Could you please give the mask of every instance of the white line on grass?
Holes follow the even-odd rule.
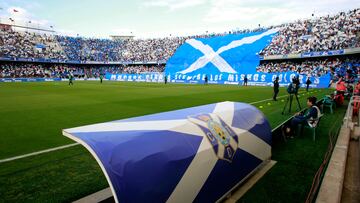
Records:
[[[259,101],[249,103],[247,104],[252,104],[250,105],[255,104],[267,101],[273,100],[273,98],[269,98],[271,99],[267,99]],[[286,97],[289,95],[285,95],[277,97],[278,98]]]
[[[35,152],[18,156],[13,157],[0,160],[0,164],[1,163],[12,161],[19,159],[20,159],[37,155],[50,152],[59,150],[71,147],[78,145],[80,144],[78,143],[72,143],[74,144],[65,145],[53,148],[48,149]]]
[[[259,101],[248,103],[249,104],[255,104],[267,101],[273,100],[273,98],[269,98],[271,99],[267,99]],[[288,97],[290,95],[285,95],[277,97],[278,98]],[[299,92],[299,96],[301,94],[303,94],[307,92]],[[309,92],[307,93],[312,93],[313,92]]]
[[[3,163],[20,159],[29,157],[34,156],[41,154],[46,153],[63,149],[71,147],[78,145],[80,144],[78,143],[72,143],[74,144],[65,145],[53,148],[51,148],[44,150],[39,151],[31,153],[18,156],[8,158],[0,160],[0,163]],[[269,99],[262,100],[254,102],[248,103],[251,104],[255,104],[271,100],[273,100],[273,98],[269,98]],[[289,95],[283,95],[283,96],[276,97],[279,98],[287,97]]]

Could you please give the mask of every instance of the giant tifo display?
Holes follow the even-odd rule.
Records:
[[[239,84],[243,82],[246,77],[250,85],[271,85],[277,76],[281,85],[287,85],[297,74],[302,84],[305,84],[308,75],[302,75],[295,72],[286,72],[270,74],[268,73],[259,73],[256,69],[260,63],[260,59],[259,52],[269,45],[273,38],[277,33],[279,29],[271,29],[266,31],[241,34],[228,35],[219,37],[192,39],[186,40],[184,44],[178,48],[174,55],[169,59],[166,65],[165,74],[169,81],[179,83],[203,83],[206,77],[210,84]],[[310,77],[313,82],[312,87],[324,88],[328,86],[330,79],[330,75],[329,74],[319,77]]]
[[[89,150],[99,163],[110,185],[116,202],[215,202],[223,197],[238,184],[242,182],[271,157],[271,147],[272,141],[270,125],[262,113],[255,107],[249,104],[234,102],[223,102],[202,106],[116,121],[62,130],[64,135],[82,144]]]

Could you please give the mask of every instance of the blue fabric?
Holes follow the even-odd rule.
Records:
[[[246,175],[251,174],[252,170],[261,164],[262,162],[261,160],[242,150],[239,148],[235,155],[234,161],[231,163],[222,160],[218,161],[216,165],[211,173],[204,186],[199,193],[194,202],[214,202],[211,200],[217,199],[223,195],[224,195],[223,191],[228,191],[237,184],[240,180],[244,179]],[[248,167],[243,167],[245,163]]]
[[[100,158],[111,180],[118,197],[121,202],[165,202],[185,172],[188,166],[191,162],[202,139],[202,137],[166,131],[132,131],[130,132],[108,132],[86,133],[79,133],[74,134],[91,146]]]
[[[236,72],[230,71],[220,68],[212,62],[208,62],[204,66],[190,72],[186,71],[200,58],[205,56],[209,59],[213,59],[214,55],[210,54],[206,54],[196,48],[188,41],[178,48],[172,57],[167,62],[165,70],[165,74],[170,82],[183,83],[190,83],[199,84],[204,83],[205,76],[209,78],[208,82],[212,84],[242,84],[246,75],[249,85],[254,85],[271,86],[276,77],[278,76],[280,85],[284,86],[291,82],[293,76],[298,74],[295,72],[271,73],[257,73],[256,68],[260,63],[260,58],[257,54],[268,45],[275,34],[270,35],[266,35],[254,42],[249,44],[245,44],[222,52],[218,55]],[[210,47],[216,53],[220,48],[229,44],[232,42],[243,39],[247,37],[256,36],[262,34],[267,31],[258,32],[243,34],[229,35],[218,37],[194,39],[201,42],[206,46]],[[310,78],[313,84],[309,87],[326,88],[330,80],[330,75],[319,77],[312,77]],[[300,79],[302,84],[305,84],[306,80],[306,75],[302,75]]]
[[[263,162],[255,156],[239,148],[238,144],[241,140],[232,128],[239,128],[251,132],[255,139],[259,138],[271,146],[271,130],[270,126],[262,113],[251,105],[242,103],[226,103],[221,104],[222,112],[214,112],[217,103],[195,107],[111,122],[107,125],[103,125],[106,130],[99,129],[96,125],[96,132],[91,132],[91,126],[85,127],[86,131],[82,131],[81,127],[68,130],[70,134],[90,147],[103,166],[108,176],[120,202],[166,202],[183,177],[189,166],[194,162],[196,166],[207,167],[206,161],[210,158],[215,162],[215,166],[209,170],[210,172],[194,201],[199,202],[214,202],[227,192]],[[168,120],[173,122],[180,119],[187,119],[188,125],[197,126],[199,131],[189,132],[189,127],[181,133],[181,126],[178,126],[176,131],[171,129],[165,130],[142,130],[141,123],[136,130],[131,131],[124,128],[118,131],[112,130],[111,125],[120,126],[116,123],[123,122],[160,121]],[[210,154],[205,160],[193,159],[198,153]],[[221,115],[227,116],[232,115],[232,119],[224,121]],[[198,176],[198,174],[191,174],[190,178]],[[234,108],[224,109],[232,104]],[[212,126],[217,126],[212,128],[208,122],[212,122]],[[205,144],[199,150],[201,143]],[[223,130],[213,131],[220,128]]]
[[[258,65],[260,60],[257,54],[259,52],[268,45],[272,38],[272,36],[268,35],[250,44],[245,44],[241,46],[231,49],[221,53],[220,56],[234,69],[239,73],[253,73],[255,69]],[[185,43],[177,49],[175,53],[167,62],[165,70],[166,75],[171,75],[173,76],[179,72],[185,70],[199,58],[205,55],[202,52],[196,49],[188,43]],[[211,47],[215,52],[224,46],[236,40],[240,40],[246,37],[258,35],[264,32],[256,32],[252,33],[242,34],[228,35],[219,37],[205,38],[196,39]],[[216,66],[212,63],[208,63],[202,68],[185,75],[187,76],[193,76],[206,74],[210,75],[211,74],[215,75],[221,73]]]

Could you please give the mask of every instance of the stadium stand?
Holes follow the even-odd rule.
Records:
[[[101,75],[105,75],[105,73],[118,74],[126,73],[131,74],[136,74],[152,72],[163,72],[165,67],[162,65],[130,65],[126,66],[122,65],[102,66],[83,66],[79,67],[78,65],[54,64],[45,64],[23,63],[8,63],[4,64],[0,64],[0,78],[67,78],[70,72],[77,78],[96,78]]]
[[[330,58],[300,61],[279,61],[281,62],[266,61],[260,64],[257,68],[257,72],[274,73],[278,73],[290,71],[298,72],[300,74],[304,74],[312,76],[316,76],[320,77],[329,73],[333,74],[336,77],[345,77],[347,73],[357,75],[360,69],[360,59],[352,57],[348,57],[342,58],[336,57],[334,58]]]
[[[99,62],[106,63],[110,62],[146,64],[152,62],[153,64],[164,63],[172,56],[177,48],[190,38],[203,38],[233,34],[239,34],[260,31],[274,27],[258,28],[254,30],[234,30],[229,32],[217,33],[183,37],[176,36],[156,39],[127,39],[120,41],[105,39],[92,39],[80,37],[58,36],[8,30],[0,30],[0,57],[6,57],[12,60],[23,59],[55,59],[61,62]],[[360,9],[356,9],[346,12],[341,12],[332,16],[327,16],[305,20],[301,20],[291,23],[275,26],[280,29],[279,33],[275,36],[268,46],[259,53],[260,56],[279,55],[283,55],[319,51],[324,51],[348,48],[360,47],[360,25],[359,21],[360,15]],[[308,60],[299,62],[289,61],[263,61],[257,69],[258,72],[269,73],[274,73],[290,71],[294,71],[312,76],[321,76],[331,72],[336,76],[345,76],[348,69],[357,74],[359,67],[359,60],[331,58],[324,59]],[[163,70],[163,67],[148,69],[148,66],[138,66],[139,70],[135,70],[135,66],[130,66],[117,72],[125,73],[156,72]],[[9,75],[9,67],[14,66],[11,64],[7,64],[1,68],[2,77]],[[44,65],[33,65],[31,64],[24,67],[27,71],[21,75],[33,75],[33,73],[29,73],[28,69],[32,67],[39,67],[43,68]],[[43,73],[47,71],[49,66],[45,66]],[[39,70],[35,70],[32,72],[39,72]],[[20,74],[11,74],[16,76]],[[6,71],[2,70],[6,67]]]
[[[298,22],[281,25],[279,34],[273,39],[269,46],[262,50],[261,55],[277,55],[292,54],[306,52],[333,50],[348,48],[359,47],[360,45],[359,36],[360,22],[359,24],[360,13],[360,9],[355,9],[348,12],[341,12],[333,16],[326,16],[309,20],[298,21]]]
[[[172,37],[174,38],[151,39],[139,40],[135,40],[131,39],[124,42],[124,50],[121,58],[125,61],[142,61],[146,62],[151,61],[165,61],[171,57],[176,49],[185,42],[185,38],[179,37]]]
[[[67,55],[70,60],[89,61],[121,61],[120,54],[122,47],[122,43],[116,41],[105,39],[87,39],[79,37],[60,36],[56,36],[56,38],[64,49]]]
[[[54,37],[50,35],[41,35],[33,33],[24,32],[4,31],[0,31],[0,56],[6,57],[29,58],[44,58],[63,59],[61,60],[68,59],[60,46]]]

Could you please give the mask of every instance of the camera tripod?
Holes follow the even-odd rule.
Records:
[[[294,94],[289,94],[283,109],[282,114],[283,115],[285,111],[288,104],[289,102],[289,114],[291,111],[292,103],[294,95],[295,95],[295,96],[298,106],[299,110],[298,108],[299,112],[301,110],[301,106],[297,95],[296,93]]]

